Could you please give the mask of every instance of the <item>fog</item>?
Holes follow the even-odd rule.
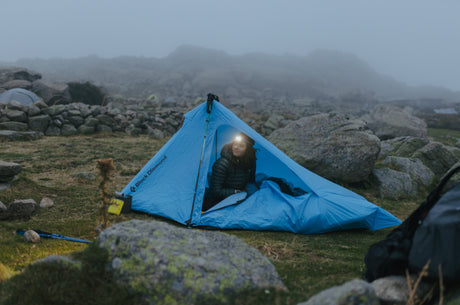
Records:
[[[286,54],[307,55],[316,49],[332,49],[354,54],[366,62],[378,72],[392,77],[409,85],[436,85],[460,91],[460,17],[460,1],[454,0],[433,1],[421,0],[390,1],[376,0],[251,0],[132,0],[128,1],[114,0],[77,0],[19,0],[11,1],[1,0],[1,36],[0,61],[13,62],[21,58],[72,58],[93,55],[108,58],[121,56],[164,57],[181,45],[186,44],[221,50],[233,55],[260,52],[278,55]]]

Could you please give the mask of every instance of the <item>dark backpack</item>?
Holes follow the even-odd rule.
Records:
[[[427,277],[429,278],[436,279],[442,276],[445,282],[455,282],[460,280],[460,184],[459,182],[444,194],[430,211],[427,216],[419,226],[416,231],[413,238],[412,245],[409,255],[409,269],[415,273],[420,272],[426,265]]]
[[[365,278],[370,282],[376,279],[391,275],[404,275],[406,269],[409,269],[409,255],[413,242],[414,234],[427,215],[440,198],[443,188],[452,176],[460,169],[460,165],[456,165],[446,174],[436,188],[429,194],[424,202],[400,225],[388,234],[386,238],[370,246],[365,256],[365,266],[366,264]]]

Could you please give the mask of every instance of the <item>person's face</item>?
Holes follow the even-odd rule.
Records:
[[[235,157],[241,157],[246,153],[247,147],[247,143],[243,141],[233,141],[232,146],[232,152]]]

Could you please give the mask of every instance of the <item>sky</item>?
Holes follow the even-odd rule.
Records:
[[[290,54],[305,56],[317,49],[331,49],[354,54],[366,62],[378,72],[410,85],[434,85],[460,91],[460,0],[247,0],[13,0],[0,0],[0,27],[1,31],[0,60],[11,62],[21,58],[73,58],[94,55],[106,58],[121,56],[165,57],[179,46],[185,44],[226,51],[232,55],[260,52],[277,55]]]

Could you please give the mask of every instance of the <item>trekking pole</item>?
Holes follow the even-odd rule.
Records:
[[[194,206],[195,204],[198,185],[201,169],[201,167],[203,159],[205,146],[207,135],[208,127],[210,119],[210,116],[213,104],[213,101],[219,101],[219,97],[211,93],[208,94],[206,112],[208,113],[206,121],[205,129],[201,153],[199,167],[196,179],[196,182],[194,192],[190,217],[186,222],[188,228],[190,228],[193,215]]]
[[[85,243],[91,243],[90,241],[64,236],[60,234],[50,233],[39,230],[34,230],[38,235],[42,237],[55,239],[59,239],[76,242]],[[25,230],[19,229],[15,232],[18,234],[23,236],[25,232]]]

